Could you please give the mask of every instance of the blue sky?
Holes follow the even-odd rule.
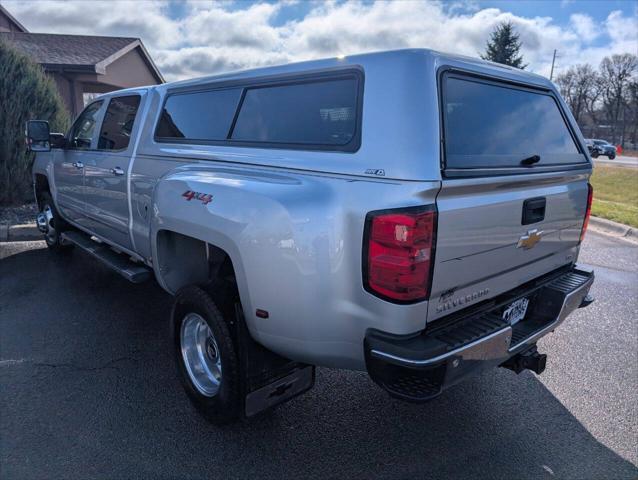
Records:
[[[420,1],[412,0],[374,2],[369,0],[353,2],[343,0],[327,2],[294,0],[260,2],[188,0],[182,1],[143,0],[95,1],[73,0],[0,0],[3,5],[32,32],[128,36],[141,38],[167,79],[178,79],[232,70],[317,58],[396,48],[422,47],[474,56],[482,52],[491,31],[501,21],[511,21],[522,38],[524,58],[533,72],[548,75],[553,51],[558,50],[557,72],[577,63],[590,63],[597,66],[605,55],[638,51],[638,1],[612,0],[532,0],[512,1],[481,0]]]

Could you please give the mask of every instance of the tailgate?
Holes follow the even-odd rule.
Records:
[[[542,179],[531,180],[520,177],[503,177],[443,181],[443,187],[437,199],[439,216],[433,280],[428,313],[428,322],[477,302],[493,297],[576,260],[581,230],[586,209],[588,193],[587,174],[572,174],[564,173],[544,174]],[[540,221],[523,225],[522,221],[525,209],[537,210],[538,215],[544,203],[544,216]]]
[[[437,199],[438,227],[431,292],[428,310],[428,322],[468,306],[503,293],[566,264],[575,263],[588,199],[588,178],[592,170],[583,145],[578,139],[576,126],[571,124],[557,93],[548,87],[522,85],[453,70],[442,73],[440,84],[443,156],[443,183]]]

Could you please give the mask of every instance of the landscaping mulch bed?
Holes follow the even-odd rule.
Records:
[[[37,212],[37,207],[36,203],[27,203],[27,204],[16,206],[0,206],[0,225],[4,224],[8,225],[23,224],[35,224],[35,219]]]

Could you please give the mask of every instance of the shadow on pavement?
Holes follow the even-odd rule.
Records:
[[[41,248],[12,255],[0,261],[0,342],[1,418],[0,475],[4,478],[240,478],[372,478],[637,478],[637,468],[597,441],[533,374],[515,375],[499,368],[448,391],[444,396],[422,406],[392,400],[362,373],[319,369],[315,389],[261,418],[217,430],[198,417],[178,385],[171,357],[166,323],[172,299],[153,283],[134,286],[76,251],[67,258],[54,257]]]

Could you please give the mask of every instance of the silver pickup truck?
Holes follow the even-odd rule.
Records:
[[[337,58],[247,71],[108,93],[90,102],[66,134],[50,133],[46,121],[27,123],[27,144],[37,154],[32,172],[39,211],[37,222],[51,250],[61,253],[75,246],[104,262],[133,283],[153,278],[175,298],[170,318],[177,369],[190,400],[210,421],[220,424],[260,413],[313,387],[316,366],[363,370],[392,396],[415,402],[428,400],[470,375],[494,366],[543,372],[547,357],[537,351],[536,341],[556,328],[573,310],[591,304],[592,271],[576,263],[590,213],[592,164],[580,130],[553,84],[541,76],[490,62],[416,49]]]

